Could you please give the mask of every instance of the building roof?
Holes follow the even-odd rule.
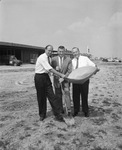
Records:
[[[15,43],[5,42],[0,41],[0,46],[6,46],[19,47],[27,48],[38,49],[43,49],[44,51],[44,47],[35,46],[22,44]]]

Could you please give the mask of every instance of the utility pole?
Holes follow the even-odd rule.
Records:
[[[90,54],[90,50],[88,46],[87,47],[87,54]]]

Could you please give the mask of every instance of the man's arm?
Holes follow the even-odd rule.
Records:
[[[48,70],[51,72],[55,75],[60,77],[63,78],[65,77],[65,75],[59,72],[52,68],[53,69]]]
[[[95,63],[92,61],[87,57],[86,56],[87,62],[87,64],[90,66],[96,67]]]
[[[96,64],[88,58],[87,60],[89,65],[92,66],[93,66],[97,68],[95,73],[93,74],[96,74],[99,70],[100,72],[100,70]]]
[[[57,76],[61,77],[62,78],[66,77],[65,76],[65,75],[55,70],[48,62],[44,60],[42,64],[41,64],[44,68],[44,69],[48,71],[46,72],[50,72]]]
[[[72,63],[71,58],[68,64],[67,72],[66,72],[65,76],[68,77],[68,76],[72,71]]]

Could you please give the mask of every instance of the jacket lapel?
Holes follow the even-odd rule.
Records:
[[[58,56],[56,60],[57,62],[57,66],[59,66],[59,58]]]

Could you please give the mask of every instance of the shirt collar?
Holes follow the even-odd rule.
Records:
[[[44,53],[47,58],[48,58],[48,55],[45,53]]]

